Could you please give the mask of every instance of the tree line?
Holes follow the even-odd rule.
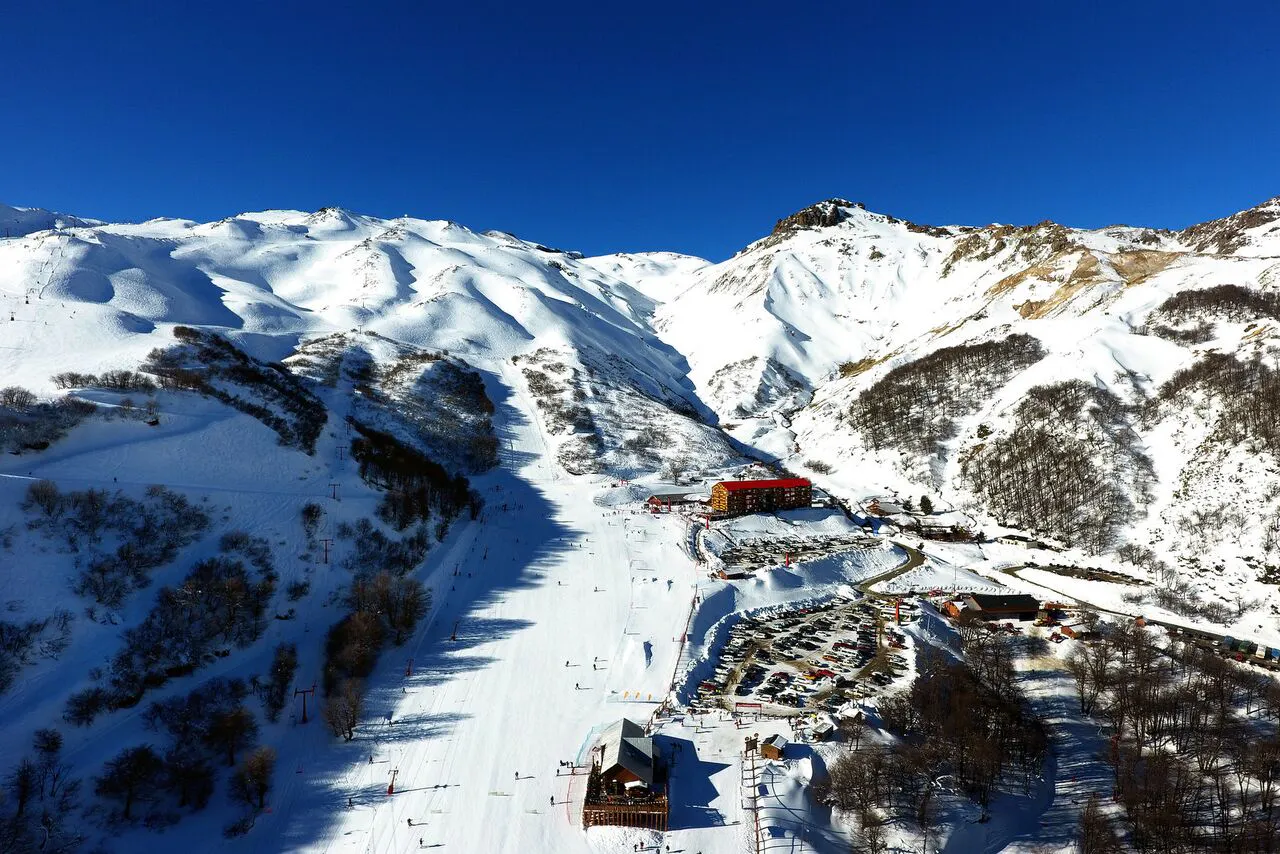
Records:
[[[322,680],[325,703],[322,714],[335,735],[351,740],[363,709],[364,681],[372,672],[386,643],[403,644],[429,610],[432,599],[430,591],[410,573],[419,566],[427,553],[428,537],[423,526],[402,540],[395,541],[381,532],[366,518],[353,525],[342,524],[338,530],[339,537],[351,541],[353,550],[343,564],[354,573],[345,600],[349,612],[330,629],[326,636]]]
[[[1194,364],[1177,372],[1164,383],[1146,407],[1144,414],[1149,424],[1169,415],[1174,406],[1194,406],[1214,419],[1214,431],[1222,441],[1233,444],[1253,440],[1273,456],[1280,457],[1280,373],[1257,358],[1246,361],[1225,353],[1206,353]]]
[[[358,463],[360,477],[368,483],[388,490],[379,505],[378,516],[398,530],[403,530],[418,521],[427,521],[435,510],[447,524],[466,508],[474,520],[478,515],[483,501],[464,475],[450,475],[446,469],[417,449],[389,433],[378,430],[353,418],[348,421],[358,434],[351,443],[351,457]]]

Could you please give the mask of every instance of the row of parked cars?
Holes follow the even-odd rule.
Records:
[[[1249,640],[1237,639],[1228,636],[1221,639],[1219,645],[1225,653],[1229,654],[1238,661],[1242,662],[1251,659],[1258,663],[1273,667],[1280,667],[1280,648],[1268,647]]]

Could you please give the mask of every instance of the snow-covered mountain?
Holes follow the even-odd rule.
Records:
[[[659,407],[675,421],[668,433],[715,464],[733,455],[721,437],[702,423],[710,416],[690,386],[683,357],[655,336],[648,323],[657,302],[619,276],[696,268],[697,264],[675,256],[587,262],[577,253],[559,251],[497,232],[478,234],[456,223],[410,219],[382,220],[330,208],[313,213],[278,211],[241,215],[208,224],[162,218],[135,225],[90,225],[70,218],[68,227],[39,231],[0,243],[0,303],[10,344],[0,352],[0,372],[12,383],[43,394],[52,391],[54,374],[136,368],[153,348],[170,343],[177,324],[216,330],[266,362],[285,359],[315,339],[349,331],[488,364],[534,353],[562,382],[542,384],[547,396],[566,398],[553,406],[566,435],[587,442],[592,455],[577,464],[582,471],[600,467],[599,455],[621,472],[660,464],[662,456],[647,436]],[[599,418],[573,420],[571,401]]]
[[[112,733],[140,733],[146,703],[191,691],[183,676],[258,675],[273,667],[269,643],[297,644],[301,673],[329,680],[318,641],[356,596],[328,559],[358,574],[367,563],[416,564],[441,599],[413,649],[446,673],[423,714],[463,731],[458,744],[497,744],[528,720],[556,730],[517,740],[532,766],[577,743],[622,691],[663,695],[684,648],[672,640],[744,607],[795,600],[796,589],[717,588],[711,619],[671,579],[686,533],[618,520],[617,480],[722,473],[754,456],[782,464],[846,499],[930,495],[979,528],[1033,530],[1071,546],[1073,559],[1120,562],[1170,595],[1236,609],[1212,623],[1272,618],[1250,601],[1280,609],[1280,198],[1235,215],[1174,232],[1125,226],[1083,231],[1054,224],[925,227],[832,199],[779,220],[772,232],[721,263],[661,251],[592,257],[450,222],[368,217],[339,209],[245,213],[212,224],[170,219],[114,225],[41,211],[0,207],[0,357],[0,568],[13,624],[33,640],[0,662],[0,707],[16,744],[106,684],[114,692],[109,719],[69,730],[67,751],[79,771],[101,767],[116,749]],[[162,608],[238,565],[233,582],[263,593],[274,613],[249,643],[181,644],[184,657],[155,641],[145,667],[125,655],[176,620]],[[541,703],[541,686],[516,679],[580,651],[563,645],[587,639],[618,660],[607,692],[567,715],[521,717],[519,703]],[[512,779],[496,750],[465,771],[471,827],[450,825],[451,841],[484,850],[568,850],[555,830],[504,842],[493,804]],[[328,815],[365,774],[363,741],[353,771],[295,783],[280,795],[288,816],[261,846],[303,848],[307,822]],[[469,641],[516,669],[451,659],[439,644],[468,619],[485,624]],[[288,757],[325,766],[329,741],[279,726]],[[484,691],[507,692],[517,708],[471,718],[473,677]],[[391,850],[399,843],[381,820],[367,840],[371,850]],[[456,760],[452,740],[420,765]],[[484,505],[485,525],[450,526]],[[305,838],[318,848],[340,838],[333,828]],[[572,595],[540,578],[569,572]],[[372,677],[384,690],[399,660]],[[815,573],[833,591],[849,578]],[[155,529],[178,531],[152,549]],[[392,710],[401,693],[370,700]],[[584,609],[580,589],[605,604]],[[194,560],[206,575],[182,577]],[[500,645],[519,630],[518,650]],[[430,796],[443,812],[450,793]]]
[[[1271,520],[1280,517],[1274,480],[1269,428],[1214,408],[1229,385],[1273,416],[1259,385],[1270,381],[1280,323],[1280,204],[1278,197],[1245,212],[1175,232],[1124,226],[1082,231],[1047,222],[1032,226],[920,226],[833,199],[779,221],[773,232],[722,263],[682,271],[641,289],[671,293],[653,315],[660,337],[687,358],[696,389],[737,438],[800,469],[812,461],[818,474],[855,492],[890,486],[907,494],[939,491],[983,516],[1085,544],[1085,529],[1102,532],[1089,547],[1104,552],[1126,544],[1162,543],[1192,571],[1200,560],[1280,561],[1270,523],[1250,525],[1227,545],[1206,543],[1204,515],[1223,520]],[[1030,500],[1007,500],[1003,483],[1008,477],[1051,476],[1056,466],[1068,466],[1082,478],[1059,502],[1084,505],[1054,513]],[[1181,376],[1216,352],[1251,366],[1248,380]],[[1035,430],[1044,433],[1036,447],[1066,452],[1061,459],[1039,452],[1010,457]],[[1017,356],[1019,336],[1030,336],[1031,358]],[[1267,571],[1236,565],[1239,573],[1259,577]]]
[[[14,207],[0,203],[0,232],[7,239],[23,236],[37,231],[103,225],[101,221],[72,216],[38,208],[30,208]]]
[[[47,395],[57,373],[134,369],[181,324],[216,330],[266,363],[288,358],[318,338],[351,331],[477,363],[514,364],[535,387],[572,471],[638,472],[674,458],[713,469],[734,455],[714,426],[723,424],[745,448],[802,469],[807,460],[834,471],[833,484],[942,491],[991,516],[1073,541],[1073,528],[1103,524],[1096,550],[1115,549],[1130,537],[1176,540],[1192,507],[1229,506],[1271,518],[1280,509],[1217,481],[1225,459],[1197,475],[1206,455],[1231,455],[1241,442],[1211,442],[1225,416],[1187,417],[1186,408],[1205,383],[1193,383],[1173,402],[1170,379],[1212,353],[1229,353],[1266,371],[1280,314],[1271,308],[1280,276],[1280,197],[1241,213],[1176,232],[1125,226],[1082,231],[1047,222],[1032,226],[923,226],[833,198],[780,220],[771,233],[720,264],[662,251],[588,258],[497,232],[477,233],[453,222],[371,218],[339,209],[246,213],[210,224],[168,219],[113,225],[8,208],[22,223],[58,225],[0,242],[0,295],[10,343],[0,351],[0,371],[14,383]],[[1048,522],[992,493],[1004,472],[991,464],[1043,421],[1023,403],[1073,380],[1106,397],[1085,402],[1055,425],[1095,449],[1096,480],[1109,482],[1121,512],[1059,513]],[[895,419],[902,431],[887,426],[877,401],[891,393],[913,397],[921,410]],[[1036,351],[1010,361],[1000,344],[1018,336]],[[1088,414],[1100,405],[1116,409],[1105,428]],[[993,349],[968,365],[977,344]]]
[[[7,210],[24,223],[58,225],[0,242],[0,307],[7,316],[9,345],[0,351],[0,371],[13,383],[47,395],[55,373],[136,368],[179,324],[219,330],[256,358],[282,360],[317,338],[351,330],[475,362],[527,361],[520,370],[537,385],[573,469],[636,473],[674,455],[711,468],[733,456],[711,425],[724,424],[742,445],[800,468],[807,459],[835,469],[835,483],[889,482],[903,489],[937,489],[1012,523],[1035,524],[987,494],[961,463],[1006,438],[1029,391],[1077,380],[1112,397],[1125,413],[1108,429],[1137,431],[1114,461],[1131,508],[1097,545],[1113,548],[1125,542],[1120,528],[1155,525],[1141,537],[1175,538],[1189,504],[1238,504],[1247,498],[1191,472],[1207,453],[1229,454],[1238,442],[1202,447],[1217,423],[1177,417],[1178,436],[1156,400],[1170,378],[1215,351],[1253,360],[1271,353],[1280,316],[1267,303],[1280,285],[1279,197],[1242,213],[1175,232],[1124,226],[1082,231],[1047,222],[1032,226],[923,226],[833,198],[780,220],[771,233],[720,264],[662,251],[588,258],[497,232],[477,233],[453,222],[370,218],[339,209],[246,213],[210,224],[168,219],[112,226],[38,211]],[[921,392],[918,403],[935,411],[898,420],[928,434],[921,443],[898,441],[869,415],[858,425],[855,403],[886,377],[903,378],[908,389],[937,382],[947,400]],[[995,343],[1027,335],[1043,350],[1008,372],[998,364],[967,369],[945,364],[951,348]],[[1180,306],[1176,294],[1214,289],[1213,306]],[[905,367],[941,349],[930,376],[913,378]],[[1095,517],[1044,525],[1047,533],[1072,538],[1065,528]],[[1278,514],[1269,504],[1251,512]]]

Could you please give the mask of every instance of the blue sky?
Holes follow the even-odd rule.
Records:
[[[338,205],[372,215],[447,218],[589,253],[667,248],[721,259],[769,230],[776,219],[819,199],[840,195],[897,216],[929,223],[1035,222],[1046,218],[1090,228],[1116,222],[1175,227],[1235,212],[1280,193],[1280,3],[1201,3],[756,3],[583,4],[240,2],[198,4],[51,2],[10,5],[0,22],[0,201],[116,220],[166,215],[208,220],[247,210]]]

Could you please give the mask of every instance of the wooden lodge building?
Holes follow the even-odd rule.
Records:
[[[595,752],[596,757],[588,779],[586,796],[583,808],[583,826],[610,825],[642,828],[666,832],[668,825],[668,801],[663,770],[652,738],[647,736],[639,724],[624,718],[617,721],[603,732]]]
[[[801,478],[723,481],[715,484],[711,491],[711,508],[717,514],[736,515],[809,507],[812,500],[812,486],[809,480]]]
[[[1040,603],[1035,597],[1025,594],[1003,595],[991,595],[974,593],[962,598],[967,610],[983,620],[1035,620],[1040,610]]]
[[[698,493],[686,491],[682,492],[659,492],[651,494],[646,500],[645,505],[651,513],[670,512],[672,507],[698,503],[697,499]]]

